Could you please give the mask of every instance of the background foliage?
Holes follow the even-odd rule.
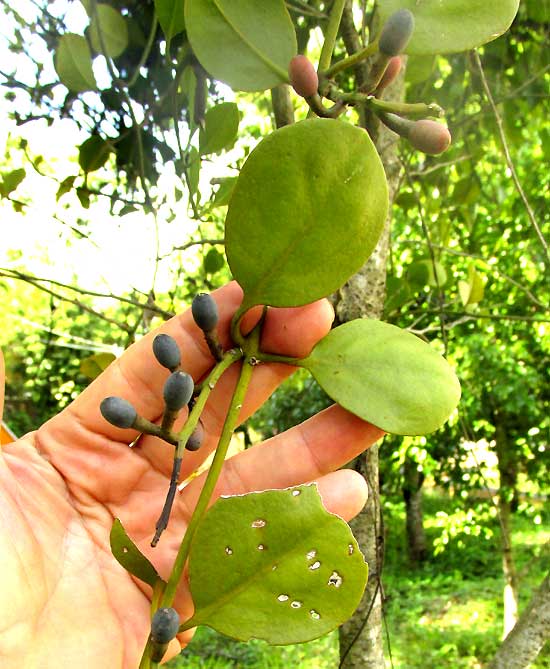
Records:
[[[434,101],[445,108],[454,143],[443,157],[428,157],[400,144],[401,184],[393,214],[385,319],[428,339],[457,366],[464,390],[460,410],[447,426],[426,438],[386,439],[381,458],[382,496],[386,514],[387,554],[384,580],[388,628],[395,666],[425,666],[427,652],[433,667],[477,667],[490,659],[499,641],[501,569],[497,550],[503,529],[491,494],[500,488],[513,513],[512,534],[522,604],[543,574],[547,519],[542,505],[548,494],[550,308],[548,252],[532,222],[548,237],[550,188],[549,61],[550,8],[548,1],[525,0],[508,34],[479,50],[480,62],[473,53],[439,56],[409,56],[406,75],[407,99]],[[89,382],[98,354],[116,354],[155,324],[187,305],[197,291],[214,289],[230,277],[223,251],[222,222],[237,172],[256,141],[274,128],[269,97],[263,93],[235,93],[207,77],[186,46],[185,20],[169,2],[107,2],[94,10],[94,3],[36,2],[4,3],[2,82],[5,148],[0,173],[3,238],[0,273],[0,340],[8,366],[7,421],[17,433],[32,429],[68,403]],[[298,371],[246,427],[250,441],[282,431],[330,403],[315,382]],[[279,666],[276,662],[315,667],[302,649],[289,649],[268,658],[253,645],[239,651],[202,631],[187,653],[200,667]],[[424,504],[428,561],[413,566],[406,560],[404,471],[410,460],[430,493]],[[327,2],[287,2],[296,30],[299,50],[318,53],[318,27],[326,21]],[[105,267],[119,264],[124,273],[144,279],[138,284],[99,277]],[[66,123],[73,128],[64,147],[52,139],[54,151],[45,152],[36,135],[57,137]],[[135,253],[129,238],[149,229],[147,258]],[[75,67],[84,44],[94,56],[93,68]],[[334,664],[334,638],[318,645]],[[97,29],[98,22],[108,37],[102,46]],[[541,669],[549,658],[547,650],[539,659]],[[218,660],[206,659],[212,646]],[[64,53],[78,48],[71,62]],[[488,101],[484,80],[496,105]]]

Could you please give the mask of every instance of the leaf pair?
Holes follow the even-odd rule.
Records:
[[[335,291],[365,263],[378,241],[387,214],[387,185],[379,157],[367,133],[347,123],[328,119],[311,119],[279,130],[263,140],[248,158],[235,185],[228,209],[225,238],[228,261],[234,276],[244,290],[243,310],[258,304],[285,307],[310,303]],[[445,360],[417,337],[388,324],[362,319],[336,328],[316,346],[311,355],[300,363],[310,371],[330,397],[353,413],[387,431],[398,434],[424,434],[440,427],[458,403],[460,388],[453,370]]]

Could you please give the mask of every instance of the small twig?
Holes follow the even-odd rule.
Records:
[[[428,246],[428,250],[432,266],[438,298],[440,319],[439,317],[440,331],[444,348],[444,355],[447,356],[448,350],[448,342],[447,333],[444,324],[445,320],[443,310],[443,290],[440,284],[435,254],[434,246],[432,242],[430,232],[424,216],[424,211],[420,199],[414,189],[412,180],[408,172],[408,165],[403,163],[403,167],[409,183],[414,194],[416,200],[419,217],[423,232],[425,238]]]
[[[85,289],[67,284],[53,279],[34,276],[13,269],[0,267],[0,276],[32,283],[37,288],[42,288],[35,282],[46,282],[55,285],[80,293],[80,294],[95,297],[107,298],[131,305],[142,310],[147,309],[154,312],[167,320],[171,318],[175,315],[173,312],[167,311],[159,307],[155,304],[150,304],[147,302],[139,302],[126,297],[118,296],[112,293],[104,293]]]
[[[70,298],[54,291],[29,278],[23,279],[24,280],[31,285],[56,298],[74,305],[80,309],[116,326],[117,327],[126,332],[130,331],[129,326],[125,323],[117,321],[75,299]],[[8,278],[22,278],[13,276],[12,276]],[[7,275],[0,272],[0,275],[8,276]]]
[[[163,509],[156,525],[156,531],[150,545],[154,548],[157,544],[163,531],[166,529],[177,490],[177,486],[182,462],[182,457],[176,457],[174,460],[171,478],[168,492]]]
[[[537,221],[532,208],[526,196],[518,177],[511,155],[507,141],[501,117],[491,92],[478,52],[474,50],[473,57],[479,72],[482,84],[496,121],[498,131],[503,148],[506,162],[512,176],[513,181],[517,191],[523,203],[532,226],[535,231],[544,250],[547,259],[550,264],[550,251],[547,243]],[[546,265],[548,270],[550,265]]]

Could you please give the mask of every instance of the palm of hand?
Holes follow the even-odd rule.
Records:
[[[173,455],[172,449],[156,438],[142,436],[136,448],[127,447],[136,435],[110,426],[99,415],[99,403],[106,395],[116,394],[131,400],[140,414],[157,421],[162,413],[161,389],[167,373],[152,358],[150,335],[131,348],[64,411],[34,433],[3,449],[0,465],[0,588],[8,605],[4,614],[0,646],[6,669],[62,667],[136,669],[150,628],[150,588],[126,573],[110,553],[109,535],[114,517],[120,518],[129,535],[151,560],[162,577],[167,578],[202,484],[202,477],[195,478],[177,498],[168,529],[155,550],[149,545],[167,490]],[[250,490],[289,486],[316,478],[327,507],[344,517],[351,517],[363,506],[366,492],[363,480],[346,470],[327,475],[379,438],[382,432],[334,406],[309,421],[227,461],[214,494],[240,494]],[[264,329],[266,347],[288,355],[305,355],[330,324],[330,313],[322,302],[297,310],[277,310]],[[199,452],[185,455],[182,479],[194,471],[216,445],[228,400],[238,371],[231,368],[216,387],[203,416],[206,438]],[[186,368],[196,379],[204,375],[212,361],[187,313],[162,327],[181,344]],[[255,371],[247,402],[243,406],[241,420],[250,415],[291,371],[280,365],[262,365]],[[218,292],[223,301],[221,311],[222,340],[228,341],[230,318],[241,298],[237,287],[233,283]],[[175,605],[183,621],[192,614],[192,604],[186,583],[181,584]],[[189,640],[190,633],[178,637],[181,644]],[[175,640],[170,649],[172,654],[180,649]],[[192,350],[193,358],[185,361],[185,351]]]

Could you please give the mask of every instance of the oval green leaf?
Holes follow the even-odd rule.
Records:
[[[7,198],[20,184],[24,180],[26,173],[24,168],[17,168],[9,172],[0,175],[0,195]]]
[[[232,273],[245,292],[244,307],[260,304],[276,306],[296,306],[306,304],[333,292],[361,267],[374,249],[383,227],[388,207],[387,183],[378,153],[366,132],[346,122],[328,119],[311,119],[279,129],[263,140],[249,156],[241,171],[229,204],[225,233],[227,257]]]
[[[110,540],[111,552],[118,562],[130,573],[154,588],[161,579],[151,562],[142,554],[134,543],[129,537],[119,519],[115,519],[110,534]]]
[[[111,152],[111,146],[98,135],[92,135],[79,146],[79,164],[83,171],[87,173],[95,171],[101,168],[106,162]]]
[[[424,259],[413,263],[408,267],[406,277],[408,282],[412,285],[418,287],[430,286],[436,288],[444,286],[447,281],[447,273],[443,265],[438,260]]]
[[[168,42],[176,35],[180,33],[185,29],[184,10],[184,0],[154,0],[155,10],[158,20]]]
[[[350,617],[359,603],[367,581],[368,568],[348,525],[340,518],[324,510],[316,485],[303,485],[292,489],[268,491],[219,499],[208,512],[196,532],[190,552],[189,575],[195,614],[186,625],[205,624],[229,636],[245,641],[255,637],[274,644],[301,643],[318,637],[334,629]]]
[[[92,18],[90,26],[90,38],[92,47],[96,53],[103,54],[103,46],[107,57],[116,58],[122,54],[128,45],[128,27],[126,21],[120,13],[112,7],[106,4],[97,4],[95,11],[92,11]]]
[[[317,344],[310,355],[300,363],[308,369],[328,395],[347,410],[390,433],[405,435],[426,434],[440,428],[457,405],[460,398],[460,384],[452,368],[444,358],[416,336],[393,325],[370,319],[358,319],[337,327]]]
[[[92,380],[98,377],[116,358],[114,354],[106,352],[100,352],[81,360],[79,367],[80,373]]]
[[[187,0],[185,4],[185,20],[188,36],[194,52],[202,65],[213,77],[226,83],[235,90],[249,91],[266,90],[288,80],[287,68],[290,60],[297,52],[296,37],[292,23],[283,0],[238,0]]]
[[[240,119],[240,115],[237,104],[230,102],[224,102],[209,109],[206,113],[204,121],[204,128],[200,128],[199,139],[199,150],[201,155],[216,153],[232,147],[237,138]]]
[[[380,11],[381,26],[391,14],[401,9],[409,9],[415,16],[415,27],[413,35],[406,49],[407,54],[443,54],[463,51],[477,47],[497,38],[509,28],[518,10],[520,0],[377,0]]]
[[[91,90],[95,90],[97,86],[92,67],[92,58],[90,49],[86,40],[83,36],[71,33],[67,33],[60,37],[56,51],[54,61],[55,68],[61,82],[71,91],[76,93]]]

